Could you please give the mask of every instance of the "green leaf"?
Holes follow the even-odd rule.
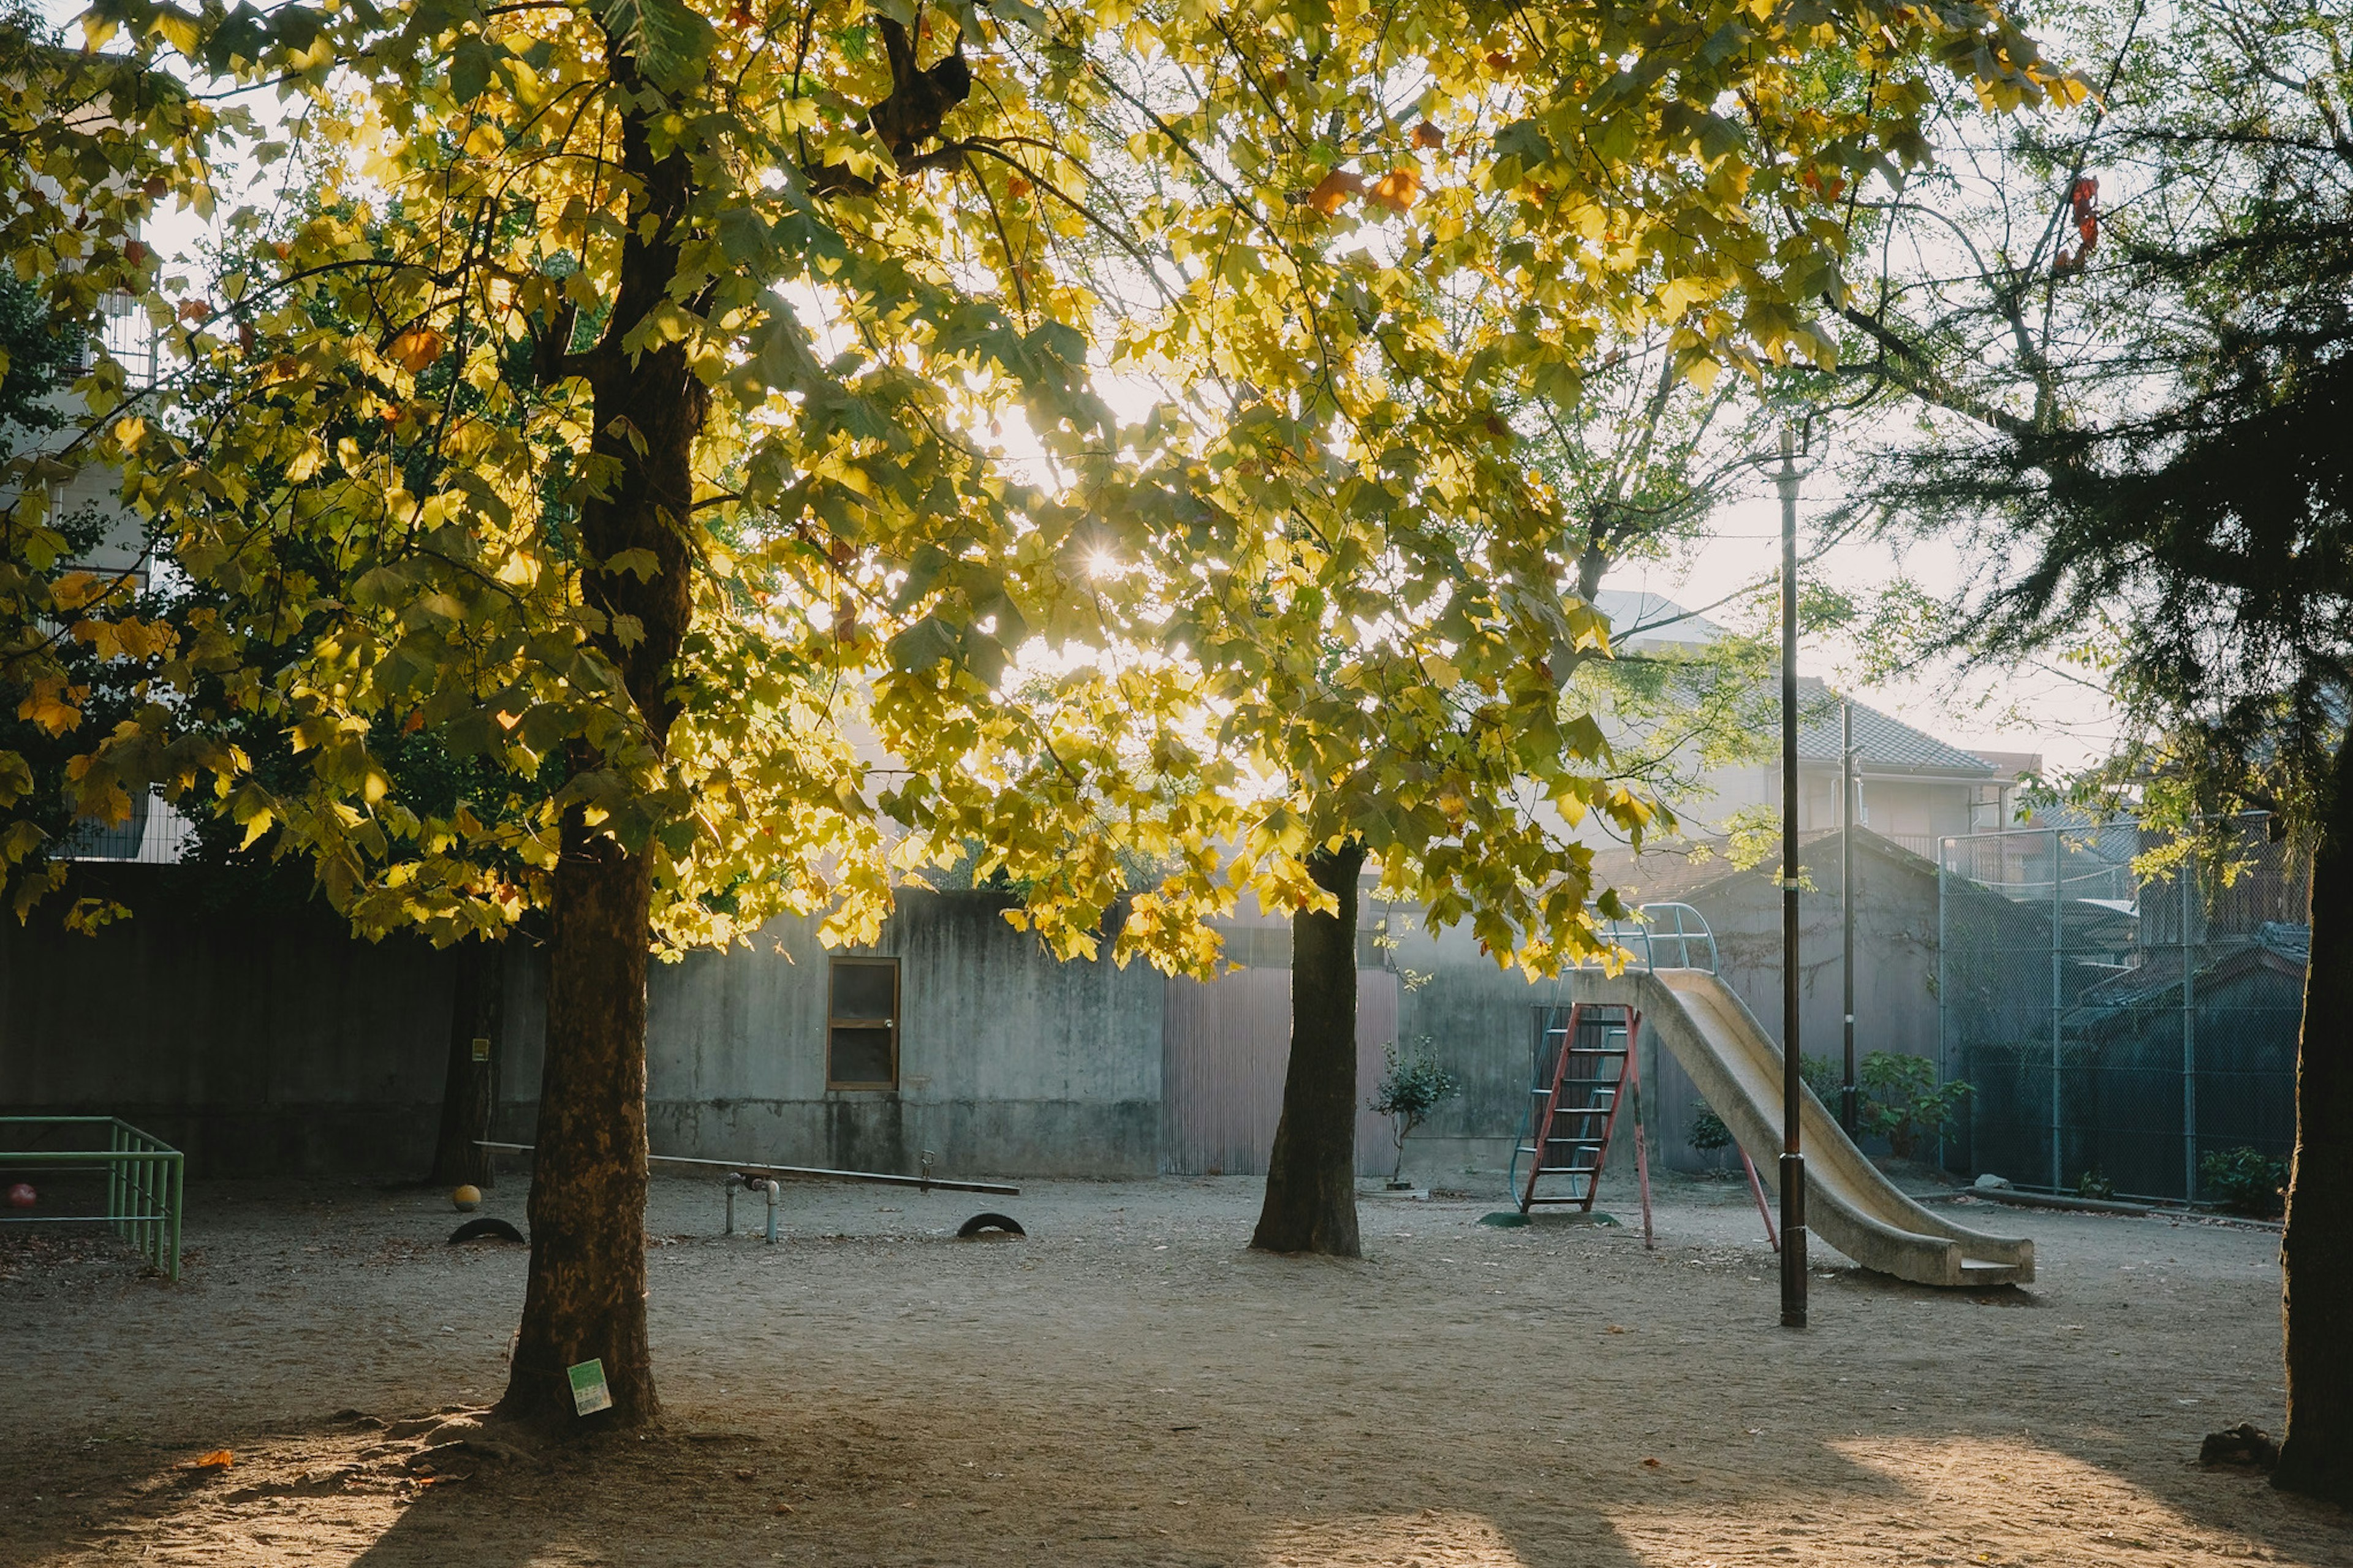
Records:
[[[990,9],[1001,17],[1008,17],[1019,22],[1039,37],[1050,40],[1054,36],[1054,28],[1051,17],[1044,10],[1023,0],[990,0]]]
[[[617,47],[635,58],[646,79],[667,90],[677,91],[693,84],[700,78],[716,43],[715,30],[708,20],[681,0],[607,0],[602,18],[605,28]]]
[[[887,650],[893,668],[907,673],[917,673],[928,669],[955,657],[960,642],[956,630],[935,616],[927,616],[889,640]]]
[[[722,249],[732,262],[763,276],[771,271],[778,254],[770,226],[749,205],[734,205],[722,211],[714,226]]]
[[[504,52],[477,37],[470,37],[460,40],[454,50],[448,77],[453,96],[459,103],[470,103],[486,89],[490,82],[496,59]]]

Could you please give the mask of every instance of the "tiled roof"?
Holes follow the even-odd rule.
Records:
[[[1990,779],[1998,771],[1983,759],[1938,740],[1858,700],[1853,709],[1853,735],[1860,766]],[[1835,763],[1840,760],[1840,700],[1818,677],[1799,678],[1799,755],[1802,761]]]

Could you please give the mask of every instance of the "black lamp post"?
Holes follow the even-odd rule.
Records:
[[[1790,1329],[1807,1325],[1807,1234],[1805,1223],[1805,1164],[1801,1146],[1803,1089],[1799,1026],[1799,884],[1797,643],[1797,506],[1799,484],[1792,432],[1785,426],[1780,436],[1780,464],[1776,479],[1782,509],[1781,630],[1783,823],[1782,900],[1783,935],[1784,1150],[1779,1161],[1781,1324]]]

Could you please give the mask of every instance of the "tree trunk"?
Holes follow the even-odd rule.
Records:
[[[1303,910],[1294,917],[1292,993],[1292,1038],[1281,1114],[1270,1160],[1261,1215],[1250,1245],[1257,1249],[1283,1253],[1314,1252],[1349,1258],[1360,1256],[1354,1167],[1357,1091],[1356,1043],[1357,878],[1366,856],[1361,843],[1351,840],[1337,852],[1318,851],[1308,860],[1311,876],[1338,900],[1335,913]]]
[[[567,818],[553,896],[545,1062],[529,1205],[532,1254],[522,1326],[501,1411],[527,1420],[569,1419],[575,1410],[567,1369],[594,1358],[602,1361],[617,1425],[642,1425],[659,1416],[647,1330],[644,1231],[648,1152],[645,1105],[645,992],[651,881],[648,860],[582,828],[576,812]]]
[[[472,1184],[481,1188],[495,1184],[491,1154],[476,1142],[489,1136],[495,1108],[497,1062],[501,1044],[504,947],[495,942],[473,941],[459,943],[453,953],[456,967],[448,1064],[439,1131],[429,1181],[439,1185]],[[476,1060],[472,1043],[479,1038],[489,1043],[483,1059]]]
[[[520,1418],[562,1423],[575,1413],[567,1369],[601,1359],[615,1425],[645,1425],[659,1417],[647,1331],[644,1214],[647,1188],[645,1027],[653,871],[643,847],[587,826],[577,805],[566,813],[552,902],[546,1047],[530,1206],[533,1253],[522,1320],[501,1413]],[[620,41],[607,37],[611,74],[621,99],[619,162],[634,184],[613,308],[598,344],[583,354],[553,341],[544,363],[554,376],[585,375],[594,394],[593,452],[612,478],[581,507],[582,598],[599,616],[587,640],[620,677],[650,745],[661,749],[680,711],[672,668],[691,618],[693,448],[709,412],[709,393],[676,340],[632,352],[626,342],[653,310],[670,306],[695,192],[692,161],[682,148],[657,151],[661,106]],[[582,740],[572,755],[574,775],[613,769],[638,787],[643,755],[607,756]],[[604,564],[635,552],[654,557],[651,573]]]
[[[2347,1034],[2353,1026],[2353,734],[2340,743],[2316,847],[2310,884],[2310,955],[2297,1065],[2297,1127],[2282,1246],[2283,1300],[2287,1421],[2274,1485],[2353,1506],[2353,1046]]]

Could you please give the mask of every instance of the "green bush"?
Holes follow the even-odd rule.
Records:
[[[1735,1141],[1730,1129],[1713,1110],[1703,1104],[1695,1112],[1687,1136],[1691,1145],[1702,1151],[1713,1152],[1732,1145]]]
[[[1921,1142],[1941,1136],[1956,1120],[1974,1088],[1959,1081],[1937,1085],[1933,1062],[1900,1053],[1873,1052],[1858,1063],[1858,1131],[1885,1137],[1894,1154],[1910,1159]],[[1834,1118],[1839,1113],[1843,1089],[1842,1063],[1824,1056],[1801,1055],[1800,1068],[1804,1080]],[[1693,1147],[1712,1152],[1733,1143],[1731,1131],[1716,1113],[1704,1106],[1695,1113],[1688,1136]]]
[[[1974,1087],[1958,1079],[1938,1085],[1936,1065],[1928,1059],[1901,1053],[1872,1052],[1860,1065],[1857,1077],[1863,1092],[1858,1110],[1859,1131],[1885,1137],[1894,1156],[1910,1159],[1923,1142],[1936,1140],[1957,1121]]]
[[[2079,1178],[2075,1193],[2080,1197],[2108,1201],[2116,1196],[2114,1182],[2095,1165],[2085,1170]]]
[[[1401,1058],[1395,1043],[1385,1047],[1386,1069],[1368,1108],[1394,1118],[1397,1155],[1391,1180],[1396,1181],[1401,1172],[1404,1142],[1438,1105],[1461,1093],[1461,1079],[1435,1060],[1430,1037],[1424,1035],[1411,1058]]]
[[[2287,1163],[2251,1147],[2243,1146],[2232,1151],[2207,1154],[2200,1162],[2200,1170],[2204,1184],[2230,1211],[2260,1217],[2274,1217],[2284,1211],[2284,1189],[2290,1174]]]

